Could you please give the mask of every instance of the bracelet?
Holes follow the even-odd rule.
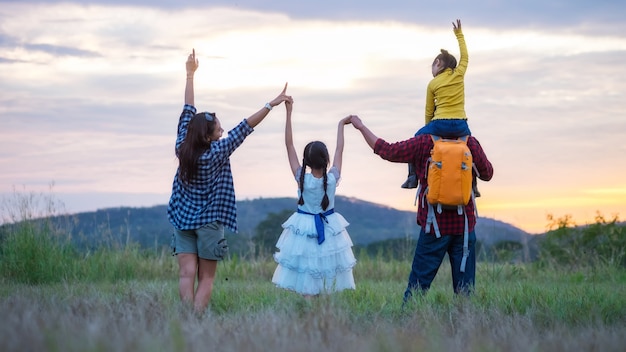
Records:
[[[264,107],[271,111],[273,107],[271,106],[269,102],[267,103],[266,103]]]
[[[187,76],[187,79],[193,79],[193,76]]]

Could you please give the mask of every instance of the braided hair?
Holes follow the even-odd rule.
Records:
[[[184,140],[180,147],[175,151],[179,161],[179,176],[184,183],[190,184],[197,177],[198,171],[198,160],[200,156],[210,149],[210,142],[209,138],[215,130],[216,126],[216,117],[214,113],[201,112],[194,115],[189,122],[186,135]]]
[[[304,200],[302,195],[304,190],[304,182],[305,170],[307,166],[313,169],[323,169],[323,180],[324,196],[320,205],[324,211],[326,210],[329,204],[329,199],[327,193],[327,182],[328,178],[326,170],[330,161],[329,153],[325,144],[319,141],[313,141],[305,146],[301,171],[299,180],[300,196],[298,202],[299,206],[304,204]]]
[[[457,65],[457,61],[455,57],[446,50],[441,48],[440,53],[434,60],[435,62],[438,58],[443,64],[442,68],[440,72],[441,72],[447,68],[451,68],[453,70],[455,69]]]

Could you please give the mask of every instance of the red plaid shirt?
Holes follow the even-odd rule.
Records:
[[[421,185],[426,185],[426,174],[428,167],[427,163],[430,156],[430,152],[434,144],[430,135],[424,134],[404,141],[393,143],[389,143],[380,138],[375,142],[374,153],[384,159],[392,162],[407,163],[413,163],[416,168],[416,173]],[[436,217],[439,228],[442,235],[463,235],[464,229],[464,215],[458,215],[456,208],[453,210],[443,210],[441,214],[436,213]],[[478,140],[470,136],[468,139],[467,144],[472,154],[473,161],[480,175],[481,180],[488,181],[493,177],[493,166],[487,158]],[[425,196],[425,187],[421,187],[420,190],[417,214],[417,224],[423,227],[426,223],[428,208]],[[476,221],[473,202],[471,200],[465,208],[465,211],[468,217],[468,231],[473,231]],[[434,230],[431,227],[431,234]]]

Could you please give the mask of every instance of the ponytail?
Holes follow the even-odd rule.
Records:
[[[306,159],[303,159],[303,161],[299,179],[298,183],[299,185],[300,193],[300,197],[298,201],[298,205],[303,205],[304,203],[303,197],[304,187],[304,179],[306,168]]]
[[[455,57],[446,50],[441,48],[440,52],[441,52],[437,57],[439,60],[443,62],[443,69],[448,68],[452,69],[453,70],[455,69],[457,65],[457,61]]]
[[[327,193],[327,181],[328,179],[326,170],[324,170],[323,181],[324,196],[321,203],[321,206],[323,210],[326,210],[329,204],[329,199]]]

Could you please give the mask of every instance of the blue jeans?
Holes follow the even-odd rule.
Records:
[[[460,269],[463,253],[463,235],[443,235],[439,238],[436,238],[435,234],[426,234],[422,228],[419,236],[415,251],[411,272],[409,276],[407,288],[404,295],[405,302],[412,297],[412,291],[416,290],[420,293],[424,293],[429,289],[432,282],[436,275],[446,253],[448,254],[452,273],[452,281],[454,292],[469,295],[474,287],[476,262],[475,251],[475,244],[476,240],[475,231],[471,231],[468,235],[469,256],[467,259],[465,272],[461,272]]]
[[[467,135],[472,135],[470,130],[466,119],[438,119],[432,121],[421,128],[415,133],[415,136],[423,134],[430,134],[443,137],[461,137]]]

